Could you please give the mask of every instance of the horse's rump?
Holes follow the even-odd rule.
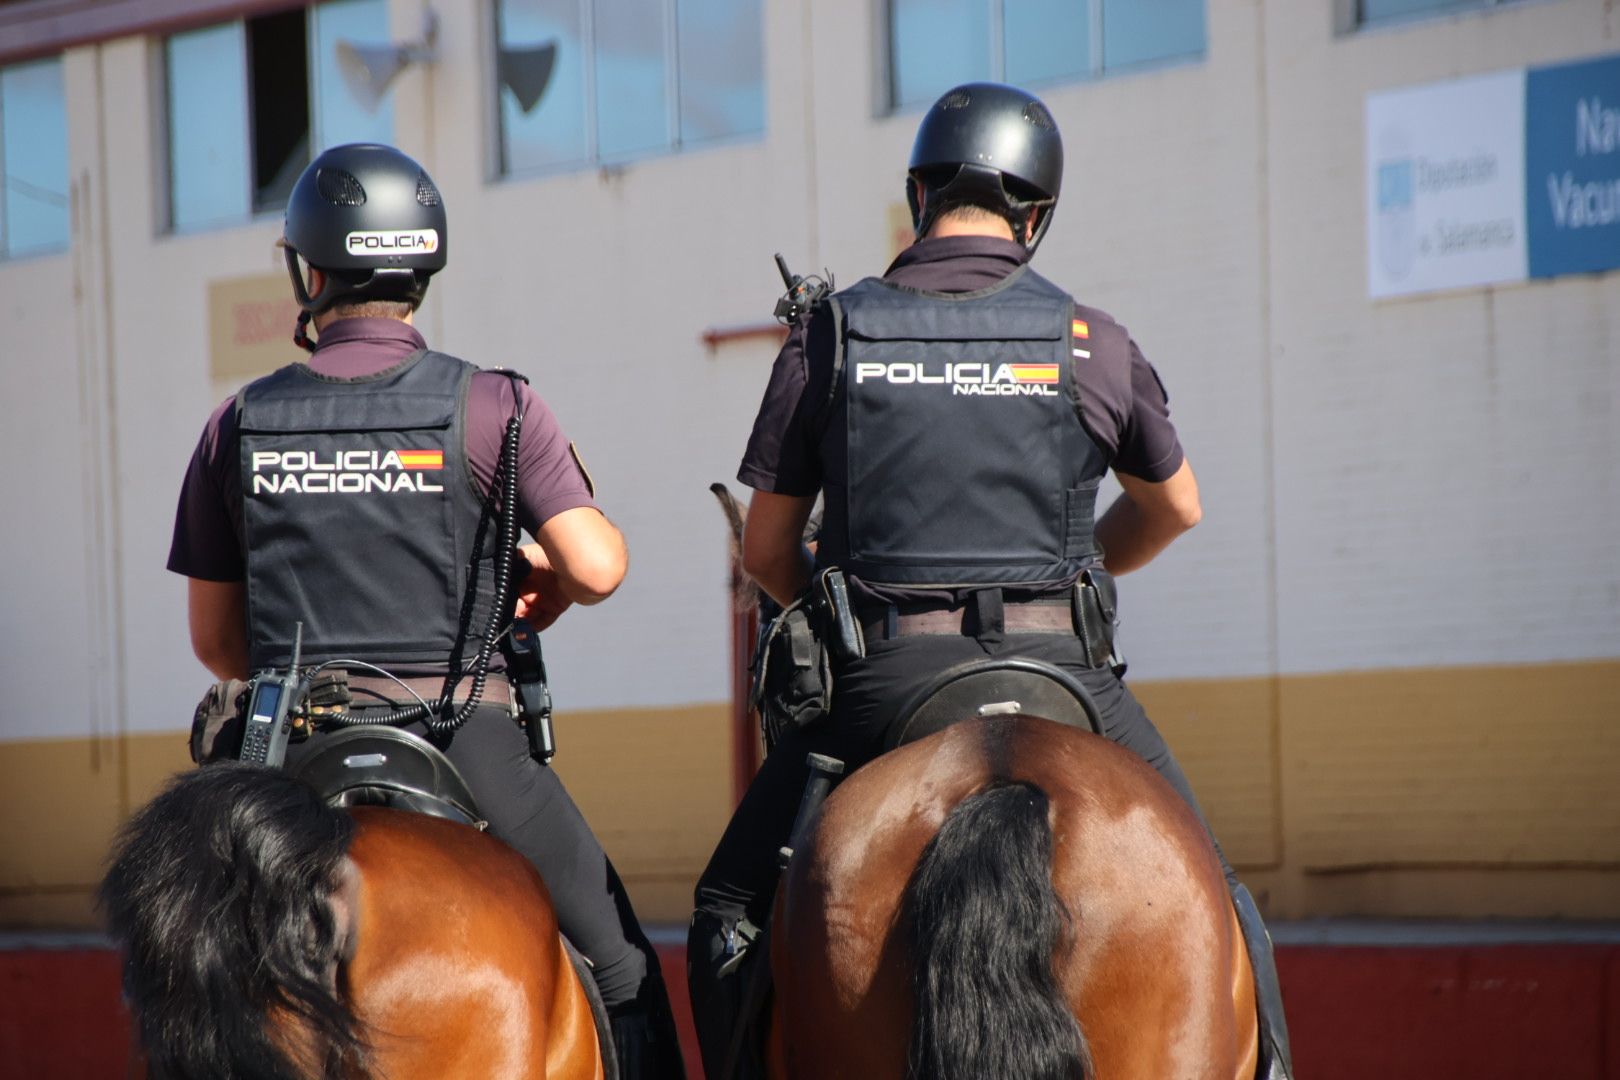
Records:
[[[1057,1076],[1072,1076],[1087,1046],[1099,1077],[1240,1077],[1246,1052],[1252,1076],[1254,1037],[1252,983],[1222,872],[1201,824],[1170,786],[1137,756],[1097,736],[1028,716],[969,720],[879,758],[845,780],[824,805],[814,834],[791,864],[778,899],[772,950],[778,1075],[905,1077],[916,1008],[912,974],[939,924],[917,903],[917,889],[929,878],[951,877],[951,890],[962,890],[961,871],[975,862],[982,883],[1004,886],[1000,899],[965,898],[980,920],[969,934],[990,938],[966,947],[974,962],[1013,964],[1028,956],[1031,934],[1049,934],[1052,985],[1084,1035],[1062,1050],[1062,1025],[1048,1026]],[[1050,881],[1059,921],[1042,918],[1032,876],[1042,842],[1050,842]],[[981,917],[1012,898],[1036,903],[1035,921]],[[993,1038],[998,1029],[1029,1039],[1027,1014],[1011,1024],[989,1019],[967,1039]],[[931,861],[948,847],[954,850],[955,872],[918,867],[931,844]],[[935,1059],[924,1063],[929,1076],[968,1076]],[[1000,1005],[978,972],[981,1012]],[[1024,1006],[1044,993],[1036,978],[1026,984]],[[957,1003],[957,1021],[972,1028],[965,1003]],[[1006,851],[1011,827],[1021,838],[1018,852]],[[1040,808],[1031,788],[1045,794],[1051,808]]]

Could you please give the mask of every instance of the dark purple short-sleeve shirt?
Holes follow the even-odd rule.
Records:
[[[224,582],[245,579],[245,558],[240,516],[229,495],[239,466],[234,397],[226,399],[209,417],[185,475],[177,509],[167,568],[188,577]],[[546,521],[567,509],[595,505],[589,480],[551,411],[530,387],[521,384],[524,414],[518,457],[518,507],[521,526],[532,535]],[[320,374],[338,378],[361,378],[387,370],[427,345],[412,326],[387,318],[352,318],[328,324],[307,364]],[[468,392],[465,445],[470,468],[481,489],[488,492],[498,463],[506,424],[514,410],[513,381],[494,371],[474,374]]]

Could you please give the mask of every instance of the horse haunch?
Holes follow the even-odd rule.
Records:
[[[99,895],[112,933],[125,955],[125,986],[153,1079],[232,1076],[242,1080],[430,1076],[474,1080],[601,1077],[603,1066],[588,1003],[561,945],[549,897],[535,871],[517,853],[475,830],[443,820],[379,808],[341,812],[325,805],[310,787],[277,771],[221,763],[182,775],[124,826]]]
[[[970,720],[880,758],[846,780],[825,803],[810,843],[790,867],[778,900],[771,957],[777,990],[773,1038],[780,1048],[773,1074],[794,1079],[850,1074],[877,1078],[999,1076],[1081,1077],[1088,1052],[1097,1076],[1118,1080],[1168,1076],[1237,1078],[1252,1075],[1254,1032],[1251,976],[1222,875],[1205,831],[1174,791],[1135,755],[1088,733],[1032,717]],[[1053,1016],[1057,1004],[1072,1018],[1066,1025]]]

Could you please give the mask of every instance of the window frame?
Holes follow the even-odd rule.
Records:
[[[1364,14],[1365,0],[1335,0],[1336,30],[1342,35],[1389,29],[1399,29],[1445,19],[1487,15],[1503,10],[1517,8],[1526,4],[1531,0],[1465,0],[1453,7],[1436,10],[1426,10],[1369,18]]]
[[[1208,24],[1209,0],[1202,0],[1204,15],[1204,41],[1197,51],[1109,66],[1105,61],[1103,0],[1082,0],[1087,4],[1086,13],[1090,46],[1086,71],[1079,75],[1063,75],[1020,81],[1019,85],[1030,88],[1076,85],[1207,61],[1208,56]],[[877,6],[879,85],[876,116],[889,116],[928,109],[931,101],[901,101],[898,84],[896,0],[883,0]],[[990,81],[1006,82],[1005,0],[975,0],[989,8]]]

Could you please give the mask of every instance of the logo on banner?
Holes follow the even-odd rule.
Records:
[[[1390,277],[1397,280],[1404,279],[1412,269],[1417,255],[1417,236],[1415,202],[1415,163],[1410,157],[1403,157],[1395,160],[1380,162],[1377,167],[1377,243],[1380,262]]]

